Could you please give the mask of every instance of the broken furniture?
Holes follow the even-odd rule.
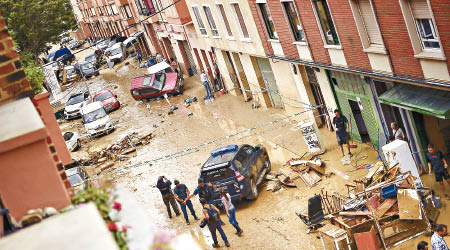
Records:
[[[304,215],[305,209],[299,210],[301,211],[296,212],[297,215],[308,227],[307,233],[311,232],[311,230],[315,230],[321,226],[321,222],[325,219],[324,213],[322,207],[322,203],[320,195],[316,195],[311,198],[308,201],[307,213],[308,214]]]
[[[379,250],[380,248],[380,244],[376,231],[374,227],[373,226],[369,232],[354,233],[357,249],[360,250]]]
[[[325,250],[327,249],[325,245],[324,238],[327,238],[333,240],[336,250],[342,249],[346,249],[344,248],[340,248],[339,244],[340,242],[345,240],[345,243],[349,250],[351,250],[351,248],[348,236],[346,231],[342,229],[331,224],[327,224],[319,229],[320,238],[322,243],[323,249]]]

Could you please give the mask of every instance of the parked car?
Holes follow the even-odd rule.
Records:
[[[179,73],[175,72],[171,66],[165,62],[161,62],[150,67],[147,70],[148,75],[141,76],[136,78],[132,79],[130,88],[130,92],[132,96],[135,100],[150,99],[156,98],[165,95],[163,94],[174,95],[182,93],[183,89],[183,79]]]
[[[109,90],[102,90],[94,96],[93,101],[100,101],[105,109],[108,113],[119,108],[120,106],[120,104],[117,98],[117,95],[115,95]]]
[[[218,208],[223,208],[219,189],[224,188],[230,195],[232,201],[238,201],[244,198],[252,200],[257,199],[258,195],[258,186],[263,183],[264,176],[271,171],[271,163],[266,149],[260,145],[253,146],[244,144],[240,146],[236,145],[231,145],[219,148],[211,152],[209,159],[205,162],[200,171],[200,177],[206,182],[218,186],[214,190],[211,200]]]
[[[109,39],[105,39],[107,40],[103,40],[99,42],[96,44],[97,48],[101,49],[102,51],[106,49],[107,48],[109,43]]]
[[[91,63],[97,68],[99,68],[101,66],[102,62],[102,56],[103,52],[101,50],[97,50],[95,51],[90,53],[85,56],[85,61]]]
[[[134,55],[136,51],[135,44],[139,43],[138,42],[136,38],[137,37],[130,37],[123,42],[125,49],[125,57],[128,57],[130,55]]]
[[[77,118],[81,116],[81,109],[86,103],[89,96],[90,95],[86,92],[87,93],[80,93],[74,94],[70,96],[64,110],[64,118],[67,120]]]
[[[92,76],[97,75],[95,76],[99,75],[99,71],[92,63],[84,61],[80,61],[82,62],[78,62],[74,65],[75,71],[83,77],[89,78]]]
[[[124,56],[124,48],[123,43],[120,42],[115,44],[110,48],[109,53],[109,60],[110,60],[115,63],[115,64],[120,62]]]
[[[70,37],[64,37],[61,39],[61,43],[65,43],[70,41]]]
[[[77,40],[71,40],[70,42],[69,40],[68,47],[73,50],[78,48],[82,45],[79,44]]]
[[[74,81],[76,79],[77,75],[75,71],[75,70],[74,66],[67,66],[65,67],[64,67],[66,74],[66,82],[68,83]]]
[[[108,115],[101,102],[97,101],[86,105],[82,107],[81,112],[83,120],[83,123],[88,134],[94,137],[97,136],[110,133],[114,128],[110,119]]]
[[[80,143],[79,136],[77,132],[62,132],[63,137],[65,141],[67,147],[70,152],[73,152],[79,149],[81,145]]]
[[[83,168],[79,167],[72,167],[74,168],[67,169],[65,170],[67,178],[68,178],[73,188],[77,191],[85,189],[87,189],[88,185],[87,179],[88,181],[89,177],[87,173]]]

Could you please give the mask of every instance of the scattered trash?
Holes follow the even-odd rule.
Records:
[[[191,112],[187,115],[189,116],[193,116],[194,114],[195,113]]]
[[[194,102],[195,102],[199,101],[197,99],[197,97],[187,97],[184,101],[185,104],[190,104]]]

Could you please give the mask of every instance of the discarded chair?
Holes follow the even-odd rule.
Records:
[[[305,208],[297,212],[296,213],[296,214],[308,227],[307,233],[309,233],[313,230],[315,230],[322,226],[321,223],[324,219],[324,214],[320,195],[316,195],[314,196],[308,200],[307,215],[304,213],[306,209]]]

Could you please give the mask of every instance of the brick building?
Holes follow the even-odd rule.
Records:
[[[64,165],[73,162],[66,146],[54,114],[48,99],[48,93],[34,94],[24,72],[18,55],[14,47],[3,18],[0,13],[0,197],[3,203],[10,211],[10,215],[18,221],[26,214],[29,209],[43,208],[47,206],[52,206],[58,209],[64,208],[71,203],[67,189],[72,187],[65,173]]]
[[[324,106],[318,112],[325,115],[315,119],[318,124],[327,124],[329,128],[333,109],[337,107],[350,119],[353,137],[364,142],[368,142],[377,147],[384,145],[391,134],[390,123],[395,121],[406,131],[412,150],[417,152],[425,148],[429,142],[433,143],[449,156],[450,151],[450,82],[448,57],[450,52],[449,21],[450,2],[439,0],[405,0],[393,1],[371,0],[250,0],[249,3],[267,56],[273,60],[291,63],[294,79],[301,91],[302,100],[311,104]],[[419,165],[425,165],[424,153],[416,153],[415,158]]]

